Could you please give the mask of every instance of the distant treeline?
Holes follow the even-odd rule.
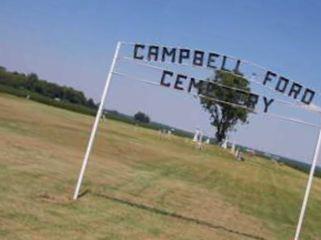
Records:
[[[283,164],[290,167],[302,172],[309,174],[311,166],[311,164],[310,164],[296,160],[273,154],[264,152],[263,151],[255,150],[256,155],[257,155],[263,158],[270,160],[272,159],[279,163]],[[319,178],[321,178],[321,168],[317,166],[315,172],[315,176]],[[242,146],[237,146],[240,148],[244,151],[246,151],[247,148]]]
[[[278,161],[282,162],[283,163],[288,166],[303,172],[308,173],[310,172],[311,164],[309,164],[294,160],[283,157],[280,157]],[[317,166],[315,172],[315,176],[321,178],[321,168]]]
[[[11,72],[6,70],[6,68],[0,66],[0,91],[5,92],[16,95],[22,97],[27,97],[33,100],[52,105],[88,114],[93,114],[97,108],[97,104],[91,98],[87,99],[83,92],[74,89],[74,88],[63,86],[43,80],[38,78],[37,74],[33,73],[28,74],[16,72],[16,71]]]

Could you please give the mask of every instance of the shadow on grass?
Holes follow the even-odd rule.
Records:
[[[213,229],[220,230],[233,234],[234,234],[252,239],[261,240],[266,240],[265,238],[258,236],[242,232],[224,227],[225,226],[216,225],[197,219],[185,216],[175,213],[169,212],[165,210],[160,209],[153,207],[147,206],[142,204],[130,202],[131,201],[121,199],[103,194],[99,193],[91,193],[95,196],[100,197],[122,204],[140,209],[154,213],[166,216],[185,221],[193,223]],[[91,191],[86,191],[84,192],[86,193],[81,195],[83,196],[89,193]]]
[[[90,189],[85,189],[85,190],[79,193],[78,198],[81,198],[90,193],[91,193]]]

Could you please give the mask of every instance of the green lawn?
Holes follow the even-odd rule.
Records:
[[[214,146],[207,146],[204,151],[197,150],[189,140],[173,136],[169,138],[161,138],[156,131],[146,129],[110,120],[101,123],[95,147],[88,166],[82,189],[82,195],[77,202],[71,200],[91,127],[94,119],[91,117],[29,101],[25,99],[0,94],[0,239],[122,239],[126,240],[159,239],[187,240],[214,239],[222,240],[253,239],[293,239],[294,232],[307,179],[307,175],[291,168],[258,158],[246,157],[246,162],[238,162],[229,153]],[[313,240],[321,239],[321,179],[315,180],[301,239]]]

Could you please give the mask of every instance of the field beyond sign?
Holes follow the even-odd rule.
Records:
[[[282,240],[293,239],[295,229],[307,179],[306,174],[278,163],[256,157],[245,156],[245,162],[236,161],[229,152],[213,145],[207,145],[203,151],[196,150],[190,139],[175,136],[163,137],[156,131],[116,121],[109,120],[101,122],[93,153],[90,159],[81,192],[81,196],[77,202],[71,200],[89,135],[94,118],[0,93],[0,239],[69,239],[88,239],[142,240],[146,239],[201,240],[278,239]],[[302,240],[321,240],[321,179],[315,179],[307,213],[302,232]]]

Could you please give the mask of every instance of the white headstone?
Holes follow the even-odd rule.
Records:
[[[235,145],[236,144],[232,143],[231,152],[233,154],[235,154]]]
[[[200,132],[200,130],[198,129],[196,129],[195,132],[193,139],[193,142],[197,142],[199,138]]]
[[[236,158],[238,156],[239,152],[238,148],[237,150],[236,148],[234,155]]]
[[[203,141],[203,133],[201,130],[199,133],[198,142],[202,143]]]
[[[226,138],[224,141],[225,142],[223,142],[221,147],[225,149],[227,148],[227,142],[228,142]]]
[[[203,139],[203,132],[201,130],[197,129],[196,130],[194,135],[193,142],[195,142],[197,144],[197,148],[200,149],[202,149],[203,145],[202,147]]]

